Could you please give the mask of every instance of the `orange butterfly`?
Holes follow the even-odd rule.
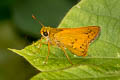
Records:
[[[100,27],[98,26],[90,26],[86,27],[74,28],[56,28],[46,27],[42,24],[40,22],[39,20],[39,22],[42,26],[42,30],[41,28],[40,32],[42,36],[43,39],[44,37],[47,41],[48,47],[48,56],[46,57],[46,61],[44,62],[47,62],[49,54],[50,49],[50,45],[55,45],[59,47],[63,50],[65,55],[70,63],[72,64],[71,60],[70,59],[65,50],[65,48],[66,48],[72,52],[74,54],[78,56],[86,56],[88,49],[90,43],[95,39],[96,39],[96,38],[100,32]],[[33,14],[32,17],[36,20],[37,20],[35,16]]]

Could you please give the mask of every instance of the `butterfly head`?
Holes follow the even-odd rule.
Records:
[[[50,27],[45,27],[43,26],[40,31],[41,35],[44,37],[48,37],[49,35]]]

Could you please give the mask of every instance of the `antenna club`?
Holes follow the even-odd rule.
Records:
[[[32,13],[32,18],[36,20],[36,18]]]

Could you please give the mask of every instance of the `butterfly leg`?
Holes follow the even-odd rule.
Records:
[[[47,54],[46,59],[44,63],[46,64],[47,63],[50,51],[50,42],[48,40],[48,56]]]
[[[63,46],[60,46],[60,47],[64,52],[65,55],[70,63],[73,65],[71,60],[70,59]]]
[[[34,43],[32,44],[36,46],[37,45],[39,45],[39,49],[41,47],[41,43],[42,39],[44,39],[42,36],[40,40],[39,39],[37,43],[32,42]]]
[[[48,42],[43,42],[41,41],[45,38],[43,37],[42,36],[40,40],[38,40],[39,45],[39,49],[40,48],[42,44],[48,45]],[[36,43],[35,45],[37,45]]]

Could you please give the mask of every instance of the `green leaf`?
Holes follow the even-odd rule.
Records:
[[[119,0],[115,0],[109,1],[111,0],[83,0],[80,2],[71,9],[67,14],[59,26],[59,28],[64,27],[71,28],[75,27],[88,26],[92,26],[92,25],[101,27],[101,33],[99,37],[95,42],[90,45],[87,57],[81,57],[75,56],[68,50],[66,50],[70,58],[74,65],[71,65],[66,58],[62,50],[55,46],[50,46],[50,54],[49,59],[47,64],[43,64],[43,62],[44,62],[48,52],[48,47],[47,45],[42,43],[43,41],[40,43],[39,41],[29,46],[22,50],[18,50],[12,49],[11,50],[22,56],[27,60],[36,68],[41,71],[38,75],[34,76],[31,80],[41,80],[45,79],[49,80],[53,79],[57,80],[60,79],[64,79],[69,80],[69,79],[73,80],[78,79],[92,79],[90,80],[97,79],[108,79],[112,80],[115,79],[120,79],[119,74],[120,76],[120,35],[119,37],[120,31],[120,13],[119,6],[120,8],[120,2]],[[42,44],[41,46],[39,45]]]

